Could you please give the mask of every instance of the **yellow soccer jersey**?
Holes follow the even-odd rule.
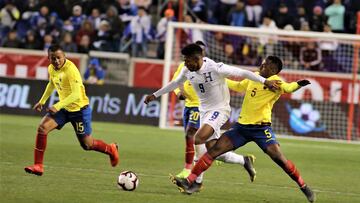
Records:
[[[183,90],[186,97],[185,102],[185,106],[188,107],[197,107],[201,104],[200,103],[199,99],[196,93],[189,80],[186,80],[184,84],[183,85]],[[175,72],[173,77],[172,80],[176,79],[176,78],[180,73],[181,71],[184,66],[184,62],[182,62],[178,67],[177,71]],[[177,96],[180,92],[180,88],[178,88],[174,90],[174,91]]]
[[[271,123],[271,112],[274,104],[279,98],[283,93],[291,93],[295,91],[301,87],[296,82],[286,83],[277,75],[274,75],[270,77],[269,76],[268,80],[281,80],[280,90],[273,92],[271,91],[263,84],[246,79],[241,81],[237,81],[227,80],[227,83],[230,89],[239,92],[245,92],[245,96],[243,102],[241,112],[238,121],[241,124],[256,124]]]
[[[66,110],[71,112],[78,111],[83,107],[89,104],[89,100],[86,95],[85,90],[80,73],[78,69],[70,60],[66,59],[66,62],[60,70],[55,70],[54,66],[51,63],[48,67],[49,77],[49,82],[43,95],[39,102],[42,104],[44,104],[51,94],[55,88],[60,100],[53,106],[58,110],[65,108]]]

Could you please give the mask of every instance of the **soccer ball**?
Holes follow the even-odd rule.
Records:
[[[122,171],[118,177],[117,182],[118,188],[119,188],[126,191],[131,191],[135,190],[138,186],[139,182],[139,180],[137,176],[134,172],[130,171]]]

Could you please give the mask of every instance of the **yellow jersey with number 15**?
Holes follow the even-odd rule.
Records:
[[[65,64],[59,70],[55,70],[54,66],[51,63],[48,67],[49,77],[49,82],[43,95],[39,102],[43,105],[49,97],[55,88],[59,96],[59,102],[53,105],[57,110],[64,109],[71,112],[78,111],[83,107],[89,104],[89,100],[85,92],[85,88],[83,84],[81,75],[77,67],[70,60],[66,59]]]

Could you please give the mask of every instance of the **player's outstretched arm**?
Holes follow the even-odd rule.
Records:
[[[55,88],[52,82],[50,81],[49,81],[43,94],[41,98],[38,103],[35,104],[33,108],[35,110],[40,112],[42,110],[43,106],[46,102],[47,100],[50,96]]]
[[[282,90],[283,88],[283,91],[287,93],[291,93],[296,91],[302,87],[306,86],[310,84],[311,84],[309,80],[300,80],[296,82],[286,83],[288,82],[282,82],[281,87]]]

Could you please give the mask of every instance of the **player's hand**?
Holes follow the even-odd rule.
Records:
[[[264,84],[272,91],[275,91],[280,89],[280,87],[281,81],[279,80],[266,80]]]
[[[42,104],[38,102],[39,103],[36,103],[33,107],[33,109],[39,112],[41,112],[43,107],[43,105]]]
[[[297,81],[297,84],[302,87],[306,86],[307,85],[311,84],[309,80],[301,80]]]
[[[144,101],[145,104],[147,104],[152,101],[156,99],[155,95],[151,94],[152,95],[147,95]]]
[[[52,106],[52,107],[47,108],[47,109],[45,110],[51,114],[56,114],[54,113],[58,112],[58,110]]]

